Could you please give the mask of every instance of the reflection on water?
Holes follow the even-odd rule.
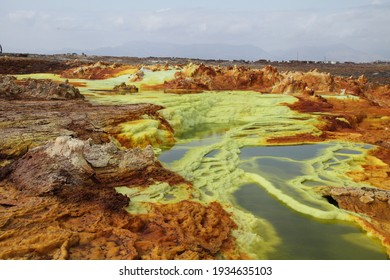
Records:
[[[311,144],[298,145],[282,146],[274,146],[252,147],[245,147],[241,149],[240,157],[244,158],[260,156],[265,157],[263,156],[281,157],[288,158],[299,161],[304,160],[310,159],[314,157],[319,153],[320,153],[322,148],[326,148],[332,145],[328,143],[323,144],[319,144],[315,145]]]

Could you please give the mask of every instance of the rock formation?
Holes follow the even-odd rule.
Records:
[[[130,82],[138,82],[143,80],[144,76],[145,75],[143,70],[140,69],[134,73],[130,79]]]
[[[219,67],[207,66],[203,64],[198,65],[190,64],[185,66],[181,71],[176,73],[174,81],[167,81],[161,88],[171,90],[175,89],[192,90],[255,90],[269,92],[272,90],[273,85],[279,81],[281,77],[275,67],[268,66],[260,70],[251,69],[243,67]]]
[[[41,80],[27,79],[18,81],[15,77],[9,76],[0,75],[0,98],[5,99],[9,99],[16,100],[14,99],[25,100],[41,100],[64,99],[84,99],[84,96],[80,94],[79,90],[73,86],[67,83],[57,83],[47,80]]]
[[[228,67],[208,66],[201,64],[188,64],[182,68],[182,70],[176,73],[174,80],[167,81],[162,85],[155,86],[156,89],[162,89],[171,91],[176,90],[183,90],[179,93],[185,93],[185,90],[189,91],[204,90],[253,90],[265,93],[302,93],[306,92],[319,93],[331,93],[341,95],[349,95],[364,96],[374,102],[386,104],[390,90],[389,86],[382,86],[368,82],[364,75],[356,79],[351,77],[347,78],[333,75],[321,72],[315,69],[308,72],[291,71],[285,72],[279,72],[276,67],[268,66],[261,69],[256,69],[232,66]]]
[[[91,64],[82,65],[78,67],[71,68],[66,70],[61,73],[61,76],[65,78],[90,79],[104,79],[118,76],[125,72],[125,73],[137,71],[135,67],[118,64],[116,63],[112,64],[100,61],[98,62]]]
[[[118,85],[114,86],[113,90],[124,94],[127,93],[134,93],[138,92],[139,89],[134,85],[128,85],[124,82]]]
[[[366,230],[370,232],[375,236],[378,237],[387,248],[387,251],[390,256],[390,238],[389,234],[390,230],[390,191],[381,189],[371,188],[359,188],[337,187],[324,187],[319,189],[319,192],[333,204],[340,208],[359,214],[360,216],[356,216],[356,221]]]
[[[41,196],[47,193],[54,192],[57,194],[63,192],[71,194],[67,189],[73,189],[79,186],[90,188],[94,186],[102,185],[109,186],[125,185],[128,178],[134,176],[134,173],[139,172],[149,166],[153,166],[155,163],[153,151],[150,146],[143,151],[138,148],[121,151],[111,142],[99,145],[93,144],[92,140],[81,140],[75,139],[70,136],[63,136],[57,138],[54,142],[31,150],[25,155],[5,168],[10,175],[8,177],[15,185],[19,189],[29,193],[30,195]],[[79,190],[76,195],[81,195]],[[41,178],[45,178],[44,182]]]

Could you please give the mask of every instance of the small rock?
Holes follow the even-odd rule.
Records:
[[[339,188],[335,188],[337,189],[332,189],[330,193],[333,196],[341,196],[350,194],[350,193],[347,189]]]
[[[127,92],[134,93],[138,92],[138,88],[134,85],[126,85],[126,82],[125,84],[124,82],[119,85],[114,86],[113,90],[116,90],[120,92]]]
[[[389,200],[389,197],[388,197],[386,192],[382,191],[378,191],[376,192],[375,193],[375,198],[379,200],[380,201],[385,202]]]
[[[373,197],[366,195],[362,196],[359,198],[360,201],[366,204],[371,203],[374,201]]]
[[[118,150],[118,149],[112,142],[101,145],[94,145],[90,143],[85,144],[84,149],[84,154],[85,158],[89,164],[90,163],[93,167],[105,167],[109,165],[113,156],[115,155]]]
[[[351,194],[352,197],[360,197],[365,195],[365,191],[361,189],[357,189],[355,190],[351,190],[350,194]]]

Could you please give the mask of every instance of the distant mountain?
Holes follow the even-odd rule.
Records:
[[[338,61],[343,62],[347,61],[360,62],[369,62],[377,60],[381,60],[385,59],[382,56],[361,51],[355,49],[343,44],[335,44],[337,45],[317,46],[303,46],[292,48],[287,50],[273,51],[272,54],[272,58],[276,60],[297,60],[328,61]]]
[[[129,42],[120,46],[101,48],[86,52],[91,54],[98,55],[126,56],[141,57],[175,57],[192,58],[209,59],[238,60],[242,59],[245,60],[256,60],[270,57],[270,54],[258,47],[251,45],[210,44],[187,44],[189,45],[181,44],[153,42],[145,42]]]
[[[211,59],[234,60],[245,60],[254,61],[264,59],[277,61],[288,60],[336,61],[343,62],[347,61],[358,62],[370,62],[378,60],[389,60],[386,56],[364,52],[350,47],[344,44],[339,44],[320,46],[300,46],[289,49],[266,51],[259,47],[247,44],[246,45],[216,44],[179,44],[163,42],[131,41],[119,46],[99,48],[91,50],[64,49],[54,52],[45,52],[48,53],[85,53],[89,55],[144,57],[173,57],[188,58]]]

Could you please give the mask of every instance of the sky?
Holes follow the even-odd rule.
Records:
[[[112,46],[118,46],[131,41],[166,42],[178,44],[216,43],[238,45],[253,45],[268,51],[284,50],[300,46],[316,47],[343,44],[360,51],[379,55],[386,59],[390,59],[390,0],[265,0],[198,0],[194,1],[172,0],[159,1],[155,0],[112,0],[108,1],[96,0],[69,0],[65,1],[47,0],[2,0],[0,8],[0,42],[4,52],[22,52],[37,53],[59,51],[65,49],[90,50]]]

